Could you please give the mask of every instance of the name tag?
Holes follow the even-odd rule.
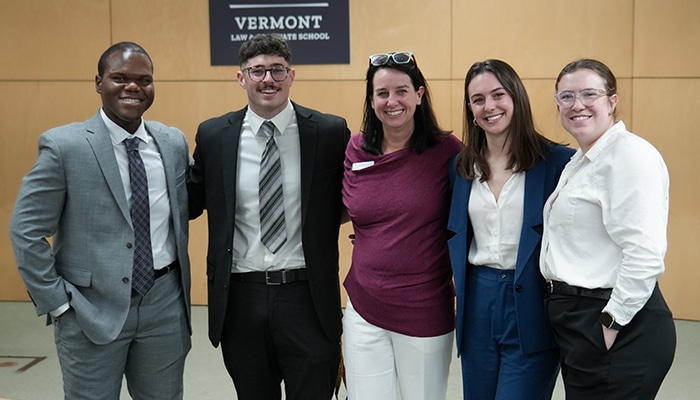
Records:
[[[365,162],[361,162],[353,163],[352,167],[352,171],[356,171],[364,169],[374,165],[374,161],[367,161]]]

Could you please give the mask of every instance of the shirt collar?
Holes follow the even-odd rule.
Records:
[[[147,144],[150,139],[146,131],[144,122],[142,117],[138,128],[133,135],[125,130],[110,119],[106,114],[102,108],[100,108],[100,114],[109,132],[112,141],[115,146],[121,143],[126,139],[133,137],[137,137]]]
[[[583,156],[587,158],[592,161],[596,159],[615,138],[621,132],[626,131],[626,127],[623,121],[619,121],[616,123],[603,134]]]
[[[287,106],[279,113],[269,120],[273,122],[279,133],[283,135],[292,118],[294,113],[294,109],[290,100],[288,100]],[[260,129],[262,125],[267,120],[261,117],[248,107],[246,116],[250,124],[251,130],[257,135],[261,135]]]

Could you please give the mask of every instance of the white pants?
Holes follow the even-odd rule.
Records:
[[[400,391],[402,400],[446,400],[447,383],[453,348],[454,332],[435,337],[413,337],[400,334],[377,327],[369,323],[356,312],[348,298],[343,321],[343,354],[345,363],[348,400],[394,400],[398,398],[397,387]]]

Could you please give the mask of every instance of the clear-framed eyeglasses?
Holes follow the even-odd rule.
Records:
[[[585,89],[577,93],[570,91],[561,91],[554,94],[555,101],[561,108],[570,108],[574,106],[577,98],[579,99],[584,106],[588,107],[594,105],[599,98],[607,95],[606,91],[601,89]]]
[[[396,64],[407,64],[413,62],[415,63],[415,60],[413,56],[413,52],[407,51],[399,51],[401,52],[386,53],[382,53],[374,54],[369,57],[370,64],[373,66],[381,66],[386,65],[390,61]]]
[[[268,72],[270,73],[272,79],[276,82],[283,82],[287,77],[291,69],[287,67],[281,65],[277,65],[270,68],[266,68],[263,66],[253,66],[245,68],[243,71],[247,72],[250,79],[255,82],[262,82],[265,78]]]

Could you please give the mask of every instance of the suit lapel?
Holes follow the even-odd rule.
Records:
[[[222,174],[224,182],[223,188],[225,196],[228,219],[233,227],[235,216],[237,168],[239,153],[239,147],[243,118],[247,109],[247,107],[242,110],[232,113],[228,121],[230,125],[223,128],[221,133],[219,151],[219,159],[221,160]]]
[[[130,214],[122,181],[109,132],[98,112],[94,117],[87,121],[87,133],[86,138],[90,145],[96,158],[106,182],[125,219],[131,224]]]
[[[457,175],[453,189],[451,208],[448,223],[448,229],[460,235],[466,235],[467,227],[469,224],[468,209],[469,197],[471,192],[472,182],[471,180],[467,180]],[[459,201],[455,201],[456,198]]]
[[[525,264],[531,257],[541,239],[543,218],[542,215],[542,207],[544,203],[544,187],[546,163],[544,160],[526,172],[523,224],[520,240],[516,264],[516,279],[522,270]]]
[[[316,145],[318,138],[318,125],[311,117],[310,113],[305,108],[293,103],[294,108],[296,112],[300,143],[301,169],[301,205],[302,227],[304,223],[308,205],[316,154]]]
[[[179,215],[179,204],[176,189],[176,165],[175,154],[172,143],[168,134],[155,127],[151,123],[144,121],[146,130],[153,139],[159,152],[162,162],[166,180],[166,185],[169,197],[172,215]],[[172,218],[174,224],[175,232],[180,232],[179,226],[180,220],[177,218]]]

